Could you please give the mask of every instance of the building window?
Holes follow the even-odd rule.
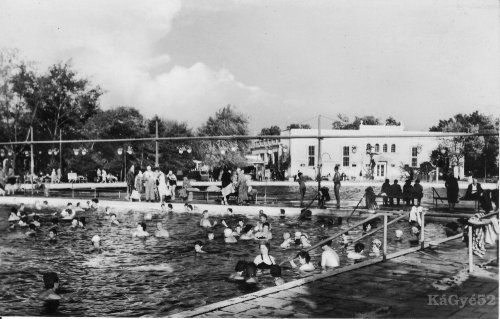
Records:
[[[315,146],[309,146],[308,149],[308,166],[315,166]]]
[[[387,153],[388,149],[388,148],[387,144],[384,144],[383,147],[383,152],[386,153]]]
[[[418,152],[417,147],[412,147],[412,151],[411,164],[412,167],[417,167],[418,163]]]
[[[391,146],[391,152],[394,153],[396,152],[396,146],[397,145],[393,144]]]
[[[344,146],[343,149],[343,165],[344,167],[348,167],[350,164],[349,155],[350,147],[348,146]]]
[[[380,150],[379,144],[377,144],[379,143],[375,144],[375,152],[379,152]]]

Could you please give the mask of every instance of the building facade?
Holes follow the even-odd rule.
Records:
[[[374,180],[395,179],[405,178],[405,167],[419,168],[421,163],[430,161],[431,152],[439,147],[440,138],[432,137],[429,132],[411,131],[405,131],[403,126],[365,125],[361,124],[359,130],[321,130],[321,136],[335,135],[340,136],[335,138],[324,138],[321,142],[321,155],[318,149],[318,129],[292,129],[281,134],[292,136],[312,136],[309,138],[284,139],[271,141],[257,141],[252,147],[252,154],[261,156],[263,162],[276,161],[289,153],[290,159],[290,164],[287,170],[287,176],[291,177],[300,172],[313,179],[317,176],[318,163],[320,156],[322,161],[321,176],[329,178],[333,177],[335,165],[339,165],[340,171],[349,180],[357,180],[369,178],[373,175]],[[455,169],[455,176],[463,176],[462,166]],[[416,134],[425,135],[417,138],[410,136]],[[424,137],[427,133],[430,137]]]

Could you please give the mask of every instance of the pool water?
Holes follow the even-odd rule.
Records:
[[[59,225],[60,234],[56,243],[49,242],[47,233],[50,226],[49,222],[42,223],[41,230],[34,238],[25,236],[26,229],[9,230],[8,215],[10,207],[0,206],[0,313],[7,316],[44,316],[48,315],[121,317],[138,316],[164,316],[248,293],[274,285],[272,278],[268,273],[259,277],[259,286],[254,288],[227,280],[228,275],[234,271],[235,264],[240,260],[252,261],[260,253],[257,241],[240,241],[236,244],[225,244],[223,240],[223,227],[214,228],[215,240],[208,242],[207,231],[199,226],[200,213],[166,213],[155,211],[153,220],[146,221],[149,233],[154,234],[157,222],[161,221],[170,234],[170,238],[156,238],[152,236],[145,239],[131,238],[139,222],[144,220],[144,211],[115,211],[121,224],[112,227],[103,212],[87,211],[78,214],[87,218],[86,230],[70,230],[69,223]],[[296,225],[296,217],[270,218],[273,235],[270,254],[279,263],[296,254],[298,249],[281,250],[279,246],[283,239],[282,234],[286,231],[293,233],[298,230],[309,234],[312,245],[350,226],[346,223],[329,228],[321,227],[323,216],[313,216],[312,220]],[[49,271],[58,272],[63,299],[56,310],[50,310],[36,297],[43,289],[42,274]],[[410,234],[407,220],[389,226],[388,252],[395,251],[410,247],[409,239],[416,238]],[[445,237],[443,226],[430,223],[426,228],[426,238]],[[102,253],[88,253],[92,236],[97,234],[101,237]],[[333,246],[341,258],[341,267],[351,263],[344,248],[336,239]],[[299,278],[298,274],[292,270],[289,264],[285,264],[282,273],[286,282]],[[203,240],[207,254],[195,255],[193,246],[195,240]],[[309,252],[315,265],[320,262],[321,248]],[[394,242],[394,229],[403,229],[404,237],[402,242]],[[246,222],[255,225],[258,220],[257,216],[244,216]],[[363,240],[367,256],[372,236]],[[354,239],[362,235],[362,229],[350,233]],[[382,230],[374,236],[382,240]],[[212,220],[221,220],[221,216],[211,216]],[[350,225],[360,221],[352,219]]]

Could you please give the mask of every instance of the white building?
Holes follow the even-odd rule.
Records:
[[[299,171],[313,179],[317,174],[317,168],[319,156],[322,160],[322,176],[333,176],[335,165],[340,165],[340,173],[344,173],[349,180],[357,180],[365,178],[373,165],[373,175],[375,180],[392,179],[400,179],[403,175],[403,166],[419,168],[421,163],[429,161],[431,152],[437,148],[440,142],[440,138],[432,137],[429,132],[413,131],[405,131],[403,126],[361,125],[359,130],[321,130],[321,136],[336,135],[342,136],[337,138],[323,138],[321,144],[321,155],[318,151],[318,129],[291,129],[281,135],[300,136],[311,136],[311,138],[282,139],[271,142],[256,142],[252,148],[252,154],[258,154],[265,163],[269,160],[268,156],[272,156],[273,161],[278,159],[284,153],[290,152],[291,165],[288,170],[288,176],[296,175]],[[460,168],[456,168],[455,175],[463,176],[463,164]],[[429,137],[410,137],[417,134],[424,136],[429,133]]]

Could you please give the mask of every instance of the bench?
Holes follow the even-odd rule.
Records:
[[[417,200],[422,198],[424,196],[420,196],[412,195],[411,196],[405,195],[391,195],[393,196],[386,195],[382,195],[378,194],[377,196],[376,194],[376,198],[385,198],[390,199],[388,198],[398,199],[402,199],[403,201],[410,200]]]
[[[443,202],[448,200],[449,199],[445,196],[441,196],[434,187],[432,187],[433,195],[433,202],[435,203],[435,207],[437,210],[438,201],[441,201],[441,203],[445,203]],[[479,211],[479,203],[477,199],[459,199],[462,201],[474,201],[474,209]]]

